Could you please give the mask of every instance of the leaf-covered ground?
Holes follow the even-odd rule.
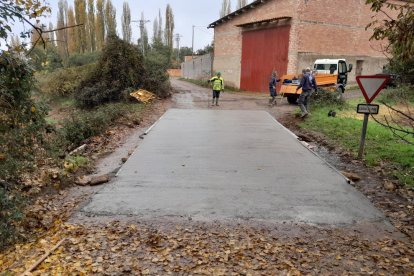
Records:
[[[61,240],[66,239],[61,246],[33,271],[33,275],[87,275],[94,274],[117,275],[125,274],[146,275],[323,275],[413,275],[414,267],[414,246],[411,241],[398,240],[388,237],[373,240],[362,237],[359,233],[341,229],[322,229],[306,226],[290,226],[293,233],[287,234],[277,226],[269,227],[257,227],[246,225],[192,222],[181,224],[138,223],[113,221],[105,224],[62,224],[55,227],[45,236],[35,242],[16,246],[0,256],[0,267],[14,274],[21,274],[46,252]]]

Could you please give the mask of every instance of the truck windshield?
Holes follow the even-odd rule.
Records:
[[[337,69],[337,64],[315,64],[315,69],[318,70],[332,70],[336,71]]]

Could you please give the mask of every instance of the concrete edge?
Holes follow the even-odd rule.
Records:
[[[166,114],[169,110],[169,108],[164,114],[159,117],[142,135],[139,136],[141,139],[143,135],[148,135],[149,133],[159,122]],[[119,174],[122,170],[125,164],[125,162],[120,168],[115,175],[115,177],[118,177]],[[138,148],[136,148],[129,158],[128,157],[127,163],[130,158],[131,157],[136,154]]]
[[[314,151],[311,148],[310,144],[306,142],[302,141],[300,141],[298,136],[289,129],[284,126],[273,117],[270,113],[266,112],[271,118],[274,121],[289,133],[303,146],[316,156],[333,170],[343,177],[348,184],[351,184],[352,182],[350,179],[345,176],[337,169],[334,166],[324,159]]]

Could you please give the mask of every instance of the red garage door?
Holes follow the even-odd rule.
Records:
[[[287,73],[289,39],[290,25],[286,25],[273,28],[251,31],[247,31],[243,33],[242,42],[241,82],[240,88],[243,90],[264,92],[268,91],[268,84],[273,70],[277,70],[280,76]]]

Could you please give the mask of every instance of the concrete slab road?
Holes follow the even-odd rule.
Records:
[[[151,130],[141,145],[125,164],[114,181],[96,194],[88,205],[83,208],[82,213],[107,216],[118,215],[134,215],[142,218],[189,217],[198,220],[233,219],[248,219],[272,222],[284,222],[339,225],[360,222],[371,222],[383,220],[383,215],[371,205],[367,199],[346,182],[345,178],[300,143],[291,132],[287,130],[264,111],[216,110],[190,110],[170,109]]]

